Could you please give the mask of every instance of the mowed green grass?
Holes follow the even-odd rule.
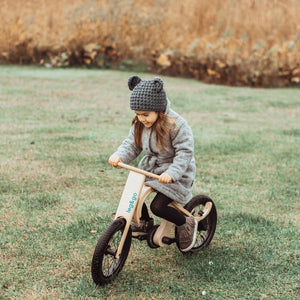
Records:
[[[214,299],[296,299],[299,295],[299,183],[300,89],[254,89],[207,85],[194,80],[164,77],[165,86],[173,108],[187,119],[194,132],[197,175],[193,194],[205,193],[214,199],[218,213],[218,226],[213,240],[208,248],[194,255],[182,255],[174,245],[164,248],[150,249],[145,242],[133,241],[131,250],[123,270],[113,283],[104,287],[94,286],[90,273],[90,265],[95,245],[101,233],[111,221],[118,204],[128,172],[111,168],[107,162],[109,156],[127,135],[133,114],[129,109],[129,94],[127,79],[132,74],[125,72],[79,69],[50,69],[30,67],[0,66],[0,243],[1,247],[0,274],[0,299]],[[138,74],[144,78],[152,78],[154,74]]]

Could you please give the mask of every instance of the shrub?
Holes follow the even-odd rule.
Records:
[[[267,86],[281,86],[300,85],[300,25],[299,21],[300,7],[298,0],[267,0],[255,1],[213,0],[209,1],[201,0],[172,1],[164,0],[151,1],[131,0],[122,1],[116,0],[78,0],[44,1],[34,0],[26,2],[19,0],[1,0],[0,62],[22,64],[29,63],[57,67],[68,67],[76,64],[103,68],[124,67],[133,68],[146,65],[148,70],[164,74],[193,77],[203,81],[234,85]]]

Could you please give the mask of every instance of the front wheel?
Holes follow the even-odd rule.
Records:
[[[212,207],[209,215],[198,223],[198,227],[196,241],[194,247],[189,251],[184,253],[191,253],[196,252],[209,245],[214,235],[216,227],[217,221],[217,213],[215,205],[212,199],[205,195],[197,195],[192,198],[185,206],[184,208],[190,212],[191,212],[193,216],[198,216],[196,215],[202,216],[204,212],[203,211],[204,207],[207,202],[212,202]]]
[[[116,255],[126,223],[126,221],[123,217],[112,222],[102,234],[99,240],[95,249],[92,261],[91,269],[92,277],[95,283],[101,285],[106,284],[113,280],[118,274],[122,269],[127,258],[130,248],[131,244],[132,232],[130,227],[121,253],[118,259]]]

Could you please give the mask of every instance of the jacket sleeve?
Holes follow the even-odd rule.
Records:
[[[172,178],[174,182],[178,181],[184,174],[188,168],[192,159],[194,155],[194,141],[192,131],[188,124],[184,121],[181,125],[176,132],[173,133],[172,140],[172,145],[175,151],[175,155],[173,159],[173,163],[171,164],[165,172],[169,174]]]
[[[124,163],[128,164],[133,160],[141,153],[142,149],[137,147],[135,143],[134,134],[134,124],[130,129],[128,137],[125,139],[114,154],[118,155]]]

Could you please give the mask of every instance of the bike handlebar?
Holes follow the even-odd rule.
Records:
[[[160,176],[156,174],[140,169],[126,164],[124,163],[119,162],[118,165],[119,167],[124,168],[131,171],[144,175],[148,177],[154,178],[155,179],[159,179]]]

